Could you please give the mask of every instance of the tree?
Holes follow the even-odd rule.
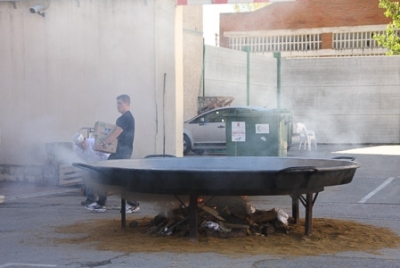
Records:
[[[236,12],[249,12],[257,10],[266,6],[270,4],[271,3],[246,3],[240,4],[234,4],[234,7],[233,7]]]
[[[379,0],[379,8],[387,9],[385,10],[384,15],[393,19],[392,23],[389,23],[386,29],[386,32],[382,34],[374,34],[374,38],[378,43],[380,45],[388,49],[387,55],[400,55],[400,30],[399,32],[400,26],[400,2],[394,2],[390,0]]]

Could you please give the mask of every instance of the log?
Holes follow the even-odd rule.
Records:
[[[236,229],[249,229],[249,225],[237,224],[226,222],[222,223],[225,224],[223,225],[229,228]]]
[[[207,206],[203,205],[199,205],[200,208],[206,212],[210,214],[219,220],[224,221],[225,221],[225,219],[219,215],[219,213],[215,210]]]
[[[276,210],[274,209],[266,211],[262,210],[256,210],[251,216],[251,220],[252,220],[257,223],[260,223],[272,221],[276,220],[278,214]]]

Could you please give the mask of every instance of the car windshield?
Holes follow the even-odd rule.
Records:
[[[224,116],[229,114],[242,113],[248,113],[256,111],[263,110],[263,108],[257,109],[255,108],[245,107],[243,108],[231,108],[221,109],[214,111],[207,112],[190,122],[190,123],[194,124],[203,123],[210,123],[223,122],[225,121]]]
[[[201,122],[208,123],[223,122],[225,121],[223,116],[229,114],[234,113],[235,109],[222,109],[220,110],[214,111],[207,113],[193,121],[192,123],[203,123]]]

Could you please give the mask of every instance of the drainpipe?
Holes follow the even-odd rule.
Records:
[[[280,108],[281,101],[281,53],[279,52],[274,52],[273,55],[277,60],[277,107]]]
[[[202,85],[203,97],[205,97],[205,40],[203,37],[203,58],[202,75]]]

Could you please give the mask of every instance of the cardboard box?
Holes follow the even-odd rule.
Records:
[[[104,147],[100,145],[107,137],[116,127],[116,125],[99,121],[95,123],[93,134],[95,141],[95,149],[100,147],[104,148],[101,150],[97,150],[99,151],[107,153],[115,153],[117,148],[118,141],[116,140],[110,144],[109,144]]]

